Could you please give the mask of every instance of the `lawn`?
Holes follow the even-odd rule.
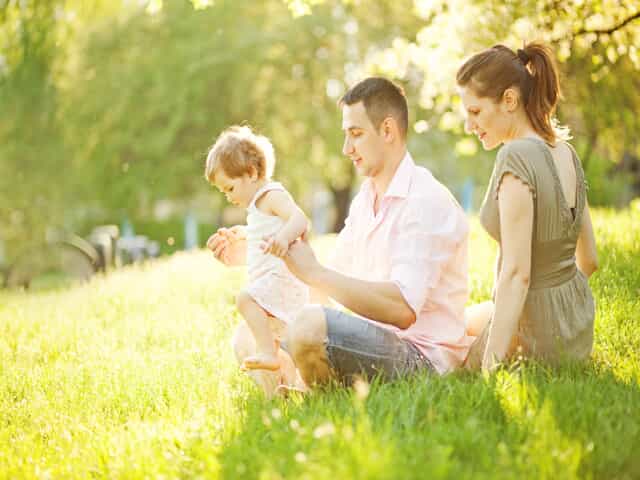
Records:
[[[640,209],[615,212],[601,210],[593,213],[601,267],[590,281],[597,303],[596,336],[592,361],[582,366],[568,365],[554,371],[535,364],[520,363],[491,376],[461,372],[440,378],[424,375],[390,384],[361,385],[358,389],[329,389],[304,398],[266,401],[234,364],[228,339],[239,318],[234,309],[234,295],[245,279],[242,269],[225,270],[205,251],[177,254],[141,266],[125,268],[81,286],[29,294],[0,292],[0,478],[256,478],[261,479],[436,478],[532,478],[565,479],[578,478],[629,479],[640,477]],[[479,301],[489,297],[494,247],[474,220],[470,251],[472,300]],[[317,242],[323,252],[330,250],[331,237]]]

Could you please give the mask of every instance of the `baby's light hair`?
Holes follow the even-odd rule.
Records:
[[[205,170],[205,177],[210,183],[214,183],[216,174],[221,169],[229,178],[236,178],[251,173],[251,169],[255,169],[259,179],[271,179],[275,165],[275,158],[273,145],[267,137],[254,133],[249,126],[231,126],[222,132],[208,152]]]

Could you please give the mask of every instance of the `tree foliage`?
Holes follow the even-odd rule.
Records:
[[[99,0],[5,1],[0,4],[0,237],[11,244],[40,239],[47,224],[75,225],[87,218],[147,217],[158,199],[173,198],[193,206],[207,204],[216,209],[216,196],[203,197],[210,191],[202,177],[204,155],[217,134],[229,124],[247,122],[273,139],[278,159],[276,174],[304,201],[317,187],[329,188],[339,209],[338,224],[343,216],[355,178],[350,164],[341,154],[342,137],[337,100],[348,86],[369,73],[385,74],[401,81],[409,96],[412,126],[411,149],[452,186],[469,176],[482,180],[491,163],[481,168],[468,155],[479,153],[475,140],[464,138],[453,77],[461,61],[472,52],[499,42],[518,48],[524,40],[539,39],[552,43],[561,63],[565,98],[558,115],[571,126],[584,162],[617,161],[624,155],[640,156],[639,121],[634,113],[640,106],[640,6],[615,0],[448,0],[404,0],[392,2],[365,0],[267,0],[259,2],[231,0],[151,0],[141,2]]]

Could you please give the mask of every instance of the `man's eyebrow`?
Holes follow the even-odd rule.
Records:
[[[355,125],[351,125],[349,126],[343,127],[343,131],[347,131],[358,130],[362,129],[362,127]]]

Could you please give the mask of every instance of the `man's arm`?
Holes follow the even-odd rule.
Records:
[[[326,306],[331,306],[332,302],[327,293],[317,288],[311,287],[309,294],[311,303]]]
[[[311,248],[307,242],[298,241],[291,246],[285,259],[290,270],[299,278],[313,288],[321,291],[358,315],[384,323],[394,325],[402,329],[406,329],[414,323],[416,318],[414,312],[405,300],[398,286],[392,282],[375,282],[358,279],[341,274],[320,264],[317,260]]]
[[[356,314],[384,323],[393,325],[401,329],[409,328],[416,320],[415,314],[403,297],[398,286],[392,282],[377,282],[361,280],[341,274],[333,270],[323,267],[311,284]]]

